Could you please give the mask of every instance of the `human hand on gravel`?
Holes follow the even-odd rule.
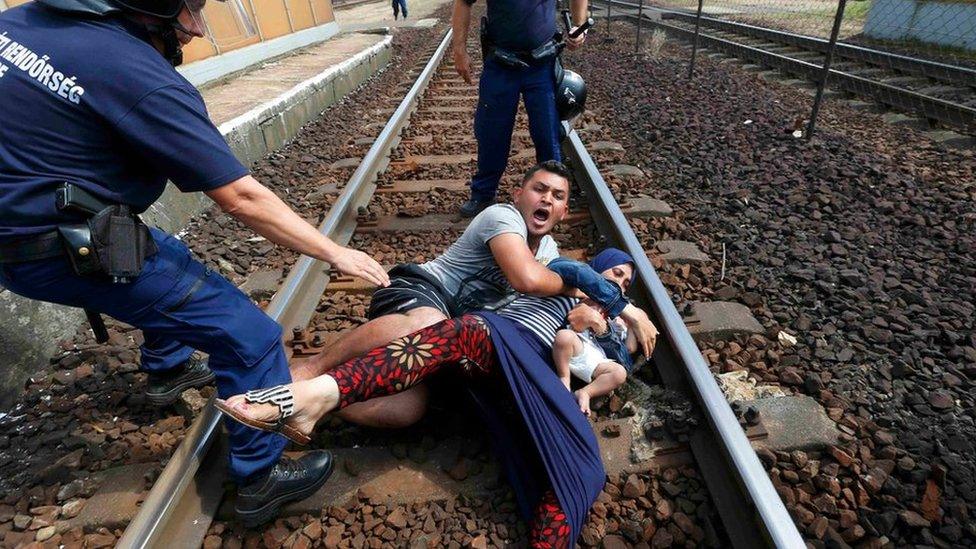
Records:
[[[628,304],[620,315],[634,334],[642,352],[646,359],[650,357],[656,343],[658,331],[645,312],[632,304]]]
[[[329,262],[331,266],[343,274],[357,277],[382,287],[388,286],[390,282],[387,274],[380,264],[368,255],[360,251],[342,247]]]
[[[456,72],[460,75],[465,82],[470,85],[473,84],[471,64],[471,60],[466,48],[462,47],[453,49],[453,58]]]

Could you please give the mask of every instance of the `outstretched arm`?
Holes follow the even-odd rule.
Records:
[[[272,242],[329,263],[340,272],[361,278],[380,286],[388,286],[389,279],[382,266],[365,253],[338,245],[300,217],[275,194],[252,177],[248,175],[206,193],[220,208]]]

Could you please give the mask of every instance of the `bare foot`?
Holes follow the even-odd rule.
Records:
[[[563,383],[567,390],[571,390],[571,378],[568,376],[564,377],[559,378],[562,383]]]
[[[590,395],[585,391],[581,389],[573,393],[574,394],[580,407],[581,412],[586,416],[589,417],[591,413],[590,406]]]
[[[292,392],[295,401],[293,414],[287,419],[286,423],[306,436],[311,434],[318,420],[338,405],[338,389],[334,379],[329,376],[321,376],[309,380],[296,382],[288,385]],[[278,405],[271,403],[260,404],[247,401],[244,394],[232,396],[226,400],[227,406],[252,419],[267,422],[276,422],[281,414]]]

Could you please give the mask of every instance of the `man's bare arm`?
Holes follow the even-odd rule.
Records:
[[[570,10],[572,19],[573,25],[578,27],[586,21],[588,17],[588,0],[571,0]]]
[[[564,285],[561,277],[538,262],[522,237],[514,233],[507,233],[493,237],[488,243],[495,259],[512,288],[521,293],[542,296],[551,296],[572,290]]]
[[[382,266],[365,253],[338,245],[300,217],[276,195],[248,174],[239,179],[206,193],[225,212],[239,220],[262,236],[275,243],[326,262],[344,274],[355,276],[381,286],[388,286],[389,279]]]
[[[588,19],[588,0],[571,0],[570,8],[573,30],[583,24]],[[585,32],[575,38],[571,37],[565,38],[570,49],[576,49],[583,45],[586,37]]]
[[[467,51],[467,38],[470,27],[471,11],[471,5],[465,0],[455,0],[453,7],[452,20],[452,50],[455,69],[460,76],[469,84],[473,83],[470,57]]]

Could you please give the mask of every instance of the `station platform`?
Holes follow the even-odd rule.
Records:
[[[296,50],[269,62],[258,64],[241,73],[212,85],[205,86],[201,91],[213,121],[220,125],[282,95],[298,85],[347,62],[383,43],[391,29],[423,28],[431,26],[438,21],[427,16],[441,6],[447,4],[449,0],[412,0],[408,3],[410,18],[394,20],[389,2],[385,0],[377,0],[346,7],[336,7],[334,15],[341,31],[336,36],[316,44]]]
[[[355,33],[344,33],[322,42],[302,49],[272,61],[265,63],[213,85],[204,87],[201,91],[212,120],[219,126],[262,105],[273,101],[294,88],[351,60],[386,40],[386,36],[377,34]]]

